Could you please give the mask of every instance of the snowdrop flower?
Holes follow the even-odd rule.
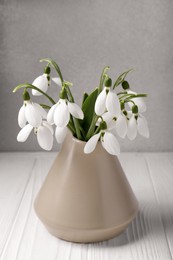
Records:
[[[110,132],[109,133],[109,128],[107,128],[107,125],[105,121],[103,121],[100,123],[101,131],[97,134],[93,135],[87,142],[84,148],[84,153],[88,154],[89,153],[93,152],[100,138],[100,140],[102,145],[105,150],[112,155],[119,155],[120,151],[120,147],[118,142],[115,136]]]
[[[49,84],[48,76],[45,72],[44,74],[38,77],[33,81],[32,85],[36,87],[45,92],[47,92],[47,91]],[[38,91],[34,89],[32,89],[32,94],[35,96],[39,96],[43,94]]]
[[[98,96],[95,103],[95,112],[96,114],[101,116],[106,110],[113,115],[117,117],[118,117],[121,111],[120,104],[118,97],[116,93],[113,89],[110,88],[112,83],[110,77],[105,84],[105,86],[101,92]],[[108,81],[109,80],[111,81]]]
[[[101,121],[101,119],[107,123],[109,127],[109,130],[114,130],[115,129],[117,134],[122,138],[126,138],[125,137],[127,133],[127,119],[123,112],[121,111],[119,116],[117,118],[112,115],[111,113],[107,112],[104,113],[101,117],[96,124],[96,126],[97,124],[98,126]],[[115,131],[111,131],[113,132]]]
[[[133,113],[128,113],[130,116],[130,120],[129,118],[128,124],[127,135],[130,140],[134,140],[136,138],[137,134],[137,132],[141,135],[147,138],[149,138],[149,131],[147,122],[144,116],[140,113],[137,114]]]
[[[42,121],[41,125],[37,126],[39,127],[34,127],[30,124],[25,125],[20,131],[18,134],[17,139],[18,142],[25,142],[29,136],[32,130],[34,129],[35,134],[36,132],[37,138],[38,144],[39,144],[41,148],[48,151],[52,149],[53,143],[53,129],[51,125],[46,121]]]
[[[83,119],[84,115],[82,110],[81,109],[76,103],[70,102],[65,98],[63,97],[64,93],[65,92],[62,92],[61,94],[60,92],[60,98],[58,102],[54,105],[53,105],[49,111],[47,116],[47,120],[50,124],[54,124],[59,127],[61,128],[65,128],[68,124],[70,119],[70,114],[74,117],[79,119]],[[61,90],[63,91],[65,90]],[[61,95],[62,94],[62,97]]]
[[[26,124],[27,122],[34,127],[38,127],[41,123],[42,122],[42,118],[46,118],[47,117],[47,113],[39,104],[35,103],[34,103],[30,100],[29,93],[25,91],[24,95],[25,95],[24,99],[25,99],[23,104],[19,111],[18,116],[18,123],[21,128],[23,128]]]

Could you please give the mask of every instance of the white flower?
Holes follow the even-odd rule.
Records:
[[[100,137],[101,143],[102,145],[107,152],[113,155],[119,155],[120,153],[120,149],[119,144],[115,136],[111,133],[106,130],[107,131],[102,131],[99,133],[94,135],[89,139],[84,148],[84,152],[87,154],[93,152]]]
[[[95,103],[95,113],[98,115],[102,115],[106,110],[116,117],[118,117],[121,111],[120,104],[118,97],[115,91],[109,88],[105,87],[104,87],[102,91],[98,96]]]
[[[34,129],[35,134],[36,132],[37,138],[38,144],[39,144],[41,148],[48,151],[52,149],[53,143],[53,129],[51,125],[46,121],[42,121],[41,125],[37,127],[33,127],[32,125],[28,124],[23,127],[18,134],[17,139],[18,142],[25,142],[29,136],[32,130]]]
[[[146,109],[146,105],[144,99],[141,97],[136,97],[138,98],[134,98],[133,100],[138,107],[140,113],[141,113],[145,112],[147,108]],[[130,94],[137,94],[137,93],[129,89],[127,89],[127,93]],[[129,107],[132,108],[133,105],[132,102],[128,102]]]
[[[87,142],[84,148],[84,152],[87,154],[92,152],[95,148],[98,141],[100,139],[102,145],[105,150],[109,153],[113,155],[119,155],[120,151],[120,147],[118,142],[115,136],[110,132],[112,128],[111,122],[108,123],[104,121],[100,122],[100,127],[102,123],[103,125],[104,123],[104,129],[102,129],[99,133],[92,136]]]
[[[133,114],[132,114],[128,122],[128,126],[127,135],[130,140],[134,140],[136,138],[137,134],[137,132],[141,135],[147,138],[149,138],[149,131],[147,122],[144,116],[140,114],[138,114],[137,119],[134,117],[137,117]]]
[[[46,112],[39,104],[31,102],[29,99],[28,101],[24,101],[23,105],[20,109],[18,115],[18,123],[21,128],[23,128],[26,124],[27,122],[34,127],[39,127],[37,126],[41,125],[42,119],[47,117],[47,113]]]
[[[45,92],[47,92],[48,86],[49,85],[48,76],[45,72],[44,74],[38,77],[33,81],[32,85],[36,87]],[[43,94],[38,91],[34,89],[32,89],[32,94],[35,96],[39,96]]]
[[[60,78],[59,77],[55,77],[51,79],[53,80],[52,81],[58,85],[60,87],[62,87],[62,83]]]
[[[121,138],[125,138],[125,137],[127,133],[127,119],[125,115],[124,115],[122,111],[119,116],[116,118],[110,113],[108,112],[106,112],[101,116],[103,121],[105,121],[108,126],[109,130],[111,130],[115,129],[117,133]],[[98,126],[101,121],[101,118],[99,118],[98,123],[97,121],[96,126],[97,124]]]
[[[66,127],[70,119],[70,114],[76,118],[81,119],[83,119],[84,115],[83,112],[80,107],[76,104],[68,101],[69,100],[63,99],[59,99],[59,100],[56,104],[52,106],[48,113],[47,117],[47,121],[51,124],[53,124],[53,123],[59,127],[64,128]]]

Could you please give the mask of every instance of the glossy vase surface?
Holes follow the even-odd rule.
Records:
[[[90,154],[84,154],[83,150],[85,143],[74,138],[69,134],[66,138],[62,146],[36,198],[34,205],[36,213],[51,234],[57,237],[68,241],[85,243],[101,241],[109,239],[119,234],[126,229],[135,216],[138,210],[138,203],[120,164],[118,158],[109,154],[105,151],[100,143],[98,143],[95,150]]]

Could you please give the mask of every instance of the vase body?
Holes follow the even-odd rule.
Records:
[[[74,138],[69,134],[62,146],[61,150],[55,160],[35,200],[34,206],[36,213],[51,234],[55,236],[68,241],[85,243],[101,241],[109,239],[121,233],[128,225],[132,221],[136,214],[138,209],[138,203],[119,162],[118,158],[107,153],[99,142],[94,151],[90,154],[84,154],[83,150],[85,143]]]

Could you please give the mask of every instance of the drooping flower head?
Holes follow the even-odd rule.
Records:
[[[73,102],[69,102],[69,101],[67,98],[67,94],[65,89],[63,87],[59,95],[60,97],[60,98],[56,104],[52,106],[48,113],[47,118],[47,119],[50,124],[54,124],[59,127],[63,128],[67,126],[69,122],[70,118],[70,114],[74,117],[79,119],[83,119],[84,115],[82,110],[81,109],[77,104]]]
[[[52,127],[47,121],[43,120],[39,126],[35,127],[31,126],[33,125],[28,124],[23,127],[18,134],[17,139],[18,142],[25,142],[29,136],[32,130],[34,130],[35,135],[36,133],[38,143],[42,149],[49,151],[52,149],[53,143],[53,129]]]
[[[149,131],[147,122],[145,118],[138,110],[138,106],[137,105],[133,105],[132,110],[132,112],[128,112],[129,117],[128,124],[127,135],[130,140],[134,140],[136,138],[137,134],[137,132],[141,135],[147,138],[149,138]]]
[[[33,81],[32,85],[36,87],[45,92],[47,92],[48,88],[48,87],[50,84],[50,67],[48,66],[47,65],[44,72],[45,73],[39,76]],[[32,94],[35,96],[39,96],[43,94],[38,91],[34,89],[32,89]]]
[[[100,140],[102,145],[105,150],[109,153],[113,155],[119,155],[120,151],[120,147],[118,142],[115,136],[109,131],[113,128],[109,128],[109,127],[105,121],[101,121],[100,124],[99,129],[100,127],[100,132],[92,136],[87,142],[84,148],[84,152],[87,154],[93,152],[100,138]]]
[[[21,128],[23,128],[26,124],[27,122],[34,127],[37,127],[41,125],[42,119],[47,117],[47,114],[45,110],[38,104],[31,101],[30,96],[26,89],[25,88],[23,95],[23,97],[24,101],[22,106],[19,111],[18,116],[18,123]]]
[[[113,115],[114,116],[118,117],[120,113],[121,109],[120,108],[120,103],[117,95],[115,91],[111,88],[112,82],[112,81],[109,77],[105,82],[105,86],[101,92],[98,96],[95,105],[95,113],[100,116],[105,112],[107,111]]]

